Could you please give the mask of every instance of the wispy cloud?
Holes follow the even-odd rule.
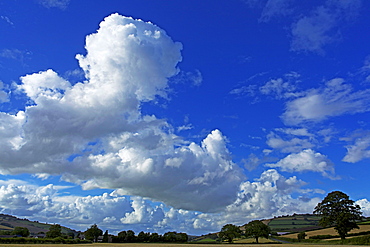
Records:
[[[320,53],[324,53],[324,47],[329,44],[337,41],[341,39],[341,26],[343,22],[348,20],[357,15],[361,5],[361,0],[349,1],[335,1],[329,0],[325,2],[325,4],[319,6],[309,14],[301,18],[292,25],[292,38],[291,49],[294,51],[307,51]]]
[[[0,79],[0,103],[8,102],[9,100],[9,95],[7,91],[6,92],[6,87],[5,87],[3,82]]]
[[[0,16],[0,18],[9,24],[9,25],[14,26],[14,24],[10,19],[9,17],[5,16]]]
[[[251,7],[255,7],[262,8],[262,12],[259,21],[262,22],[270,22],[274,19],[279,20],[278,18],[291,22],[290,37],[291,35],[291,50],[297,52],[311,52],[323,54],[325,46],[331,43],[336,42],[341,40],[341,35],[343,24],[351,23],[359,13],[362,1],[361,0],[345,1],[326,0],[325,2],[315,5],[313,9],[307,8],[302,9],[297,1],[289,0],[270,0],[264,1],[244,0]]]
[[[348,142],[352,144],[346,146],[347,152],[347,153],[343,159],[343,161],[351,163],[355,163],[361,161],[361,160],[370,158],[370,132],[368,131],[356,131],[353,135],[349,137],[344,138],[340,139]]]
[[[294,0],[268,0],[265,5],[262,12],[261,16],[259,20],[261,22],[269,22],[272,18],[290,15],[293,11],[291,4]]]
[[[41,5],[47,8],[58,8],[62,10],[64,10],[68,7],[70,0],[38,0]]]
[[[281,117],[286,124],[291,125],[297,125],[308,122],[317,122],[322,121],[330,117],[338,116],[346,114],[353,114],[370,111],[370,99],[369,101],[370,91],[369,89],[354,92],[351,85],[345,83],[344,79],[340,78],[336,78],[327,82],[323,88],[312,89],[305,92],[303,96],[287,102],[286,106],[286,110]]]

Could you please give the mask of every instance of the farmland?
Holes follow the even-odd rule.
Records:
[[[335,231],[333,227],[329,228],[328,228],[311,231],[307,231],[306,233],[307,237],[305,238],[308,238],[312,236],[323,235],[337,235],[339,234]],[[348,233],[351,233],[349,234],[356,233],[365,232],[370,231],[370,225],[359,225],[359,229],[354,229]],[[296,239],[297,237],[297,233],[293,233],[295,234],[290,234],[284,235],[284,237]]]
[[[305,215],[296,215],[280,217],[277,217],[267,221],[268,222],[268,226],[270,227],[272,231],[279,232],[296,232],[312,230],[322,228],[318,226],[318,222],[320,218],[318,216],[307,214],[303,214]]]

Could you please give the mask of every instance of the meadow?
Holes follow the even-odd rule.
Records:
[[[334,229],[333,227],[329,228],[328,228],[311,231],[307,231],[306,234],[307,235],[306,239],[307,239],[312,236],[319,235],[338,235],[338,234]],[[348,233],[357,233],[370,231],[370,225],[359,225],[359,229],[354,229]],[[297,233],[292,233],[294,234],[289,234],[283,235],[283,237],[296,239],[297,237]]]

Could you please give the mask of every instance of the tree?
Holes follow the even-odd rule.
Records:
[[[176,242],[187,242],[188,240],[188,235],[185,233],[177,233],[176,238]]]
[[[355,228],[359,228],[356,222],[362,218],[362,214],[361,209],[359,205],[354,204],[354,201],[349,199],[349,196],[342,192],[338,191],[333,191],[326,196],[315,208],[313,213],[322,216],[318,224],[324,227],[330,226],[334,226],[334,228],[338,233],[341,239],[344,240],[346,236],[349,231]]]
[[[106,230],[103,236],[102,242],[104,243],[108,243],[109,238],[107,237],[109,237],[108,234],[108,230]]]
[[[14,235],[19,235],[23,237],[28,237],[30,234],[29,230],[27,229],[29,228],[23,227],[15,227],[13,231],[10,233]]]
[[[304,240],[307,235],[305,232],[301,232],[297,234],[297,237],[299,241]]]
[[[47,231],[46,233],[46,237],[49,238],[56,238],[61,236],[62,235],[62,231],[61,231],[62,229],[60,225],[58,224],[57,224],[50,226],[48,233]]]
[[[239,227],[232,224],[227,224],[223,226],[219,234],[219,237],[222,239],[227,239],[229,243],[232,243],[234,238],[240,237],[241,235],[241,231]]]
[[[137,242],[148,242],[150,237],[150,233],[145,233],[142,231],[138,234],[137,238]]]
[[[165,242],[176,242],[177,239],[176,238],[177,233],[175,232],[166,232],[163,236],[164,243]]]
[[[118,241],[122,243],[125,242],[127,234],[127,232],[126,231],[122,231],[118,233],[118,238],[119,240]]]
[[[90,228],[85,231],[85,235],[86,239],[96,242],[97,242],[98,237],[102,235],[103,235],[103,231],[101,229],[97,228],[99,227],[95,224],[90,227]]]
[[[149,238],[149,242],[153,243],[155,242],[159,242],[161,240],[161,236],[157,233],[152,233]]]
[[[257,245],[258,243],[258,238],[261,237],[268,238],[271,231],[270,227],[263,223],[263,222],[259,220],[255,220],[250,222],[249,223],[244,225],[245,229],[245,234],[247,237],[251,237],[255,238]]]
[[[136,241],[136,239],[135,232],[132,230],[128,230],[126,233],[125,243],[126,242],[131,243]]]

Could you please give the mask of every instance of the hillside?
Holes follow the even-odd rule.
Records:
[[[11,231],[16,227],[27,227],[31,234],[36,234],[41,232],[45,232],[44,233],[48,231],[51,224],[40,223],[36,221],[30,221],[27,219],[20,219],[14,216],[4,214],[0,214],[0,231]],[[75,236],[78,232],[77,231],[64,227],[62,227],[62,233],[69,235],[73,233]]]
[[[272,231],[277,232],[296,232],[307,231],[321,228],[318,224],[320,217],[310,214],[295,214],[291,216],[282,216],[276,217],[272,219],[266,220],[263,222],[266,224],[270,227]]]

